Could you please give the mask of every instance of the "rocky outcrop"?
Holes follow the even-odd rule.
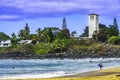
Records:
[[[120,48],[118,47],[112,47],[107,46],[103,47],[99,49],[85,50],[81,50],[68,52],[60,53],[55,53],[43,54],[39,55],[32,53],[18,53],[20,52],[16,53],[0,53],[0,59],[55,59],[59,58],[62,59],[67,58],[72,59],[87,58],[101,58],[99,57],[106,58],[110,58],[115,57],[116,58],[120,57]]]

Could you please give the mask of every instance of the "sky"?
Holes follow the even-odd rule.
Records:
[[[14,33],[18,34],[19,32],[19,30],[24,29],[26,23],[28,23],[30,30],[32,34],[39,28],[44,29],[44,27],[57,27],[61,29],[62,27],[62,21],[64,16],[66,18],[67,26],[67,27],[70,31],[70,32],[75,30],[77,33],[77,35],[79,35],[84,32],[85,26],[89,25],[88,24],[88,14],[94,13],[99,14],[99,23],[101,23],[107,25],[107,26],[113,24],[113,20],[115,16],[116,18],[119,26],[120,24],[120,0],[0,0],[0,32],[3,32],[9,35],[14,32]]]

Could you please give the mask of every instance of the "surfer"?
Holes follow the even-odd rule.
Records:
[[[100,69],[101,71],[103,66],[102,63],[99,63],[98,65]]]

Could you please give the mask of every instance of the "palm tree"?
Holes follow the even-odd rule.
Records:
[[[47,37],[45,38],[46,42],[50,42],[50,44],[53,40],[53,36],[54,38],[52,31],[52,29],[50,28],[44,28],[44,30],[42,32],[44,37]]]
[[[18,37],[21,39],[25,39],[25,37],[24,30],[20,30],[18,34]]]
[[[63,51],[63,48],[65,48],[65,40],[64,39],[60,40],[61,39],[56,39],[54,42],[54,48],[56,49],[60,49],[62,54]]]
[[[12,38],[17,38],[16,34],[14,33],[11,34]]]
[[[41,28],[39,28],[36,30],[37,34],[36,38],[39,43],[41,42],[42,35],[42,31]]]
[[[18,39],[15,33],[13,33],[11,34],[12,38],[11,39],[12,45],[17,45]]]
[[[32,43],[35,44],[37,43],[38,39],[37,35],[36,34],[32,34],[30,35],[31,37]]]
[[[24,40],[30,39],[30,30],[28,26],[28,23],[26,23],[26,27],[25,25],[24,29],[20,30],[18,35],[20,39],[26,39]]]

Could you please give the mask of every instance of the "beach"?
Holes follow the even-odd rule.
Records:
[[[57,59],[48,59],[40,60],[36,59],[26,60],[0,60],[0,79],[20,79],[25,78],[23,79],[30,78],[52,78],[64,76],[65,78],[67,75],[67,79],[70,76],[71,77],[75,75],[77,75],[74,77],[77,77],[78,74],[78,77],[82,76],[86,76],[88,74],[88,76],[90,71],[93,74],[94,71],[98,73],[97,75],[99,75],[101,74],[97,72],[99,72],[99,68],[97,64],[101,62],[102,62],[103,66],[103,69],[106,69],[120,66],[120,59],[118,58],[107,58],[103,59],[101,58],[97,59],[95,58],[93,59],[87,58],[85,59],[74,59],[76,60],[70,59],[63,59],[65,60]],[[85,73],[86,75],[84,75]]]
[[[57,59],[48,59],[40,60],[36,59],[26,60],[0,60],[0,66],[1,64],[0,71],[0,80],[33,80],[62,80],[81,79],[79,80],[84,79],[89,80],[88,78],[98,78],[102,76],[102,78],[108,77],[108,78],[112,76],[112,77],[116,78],[120,78],[115,76],[116,75],[120,73],[120,59],[118,58],[107,58],[103,59],[101,58],[97,59],[95,58],[93,59],[87,58],[85,59],[74,59],[76,60],[70,59],[63,59],[65,60]],[[100,70],[97,64],[99,63],[102,62],[103,66],[102,70]],[[109,80],[112,78],[108,79]],[[91,79],[93,80],[95,79]]]
[[[114,67],[116,68],[112,68],[100,70],[91,71],[77,74],[73,75],[65,76],[54,78],[36,78],[22,79],[6,79],[9,80],[120,80],[120,67]]]

